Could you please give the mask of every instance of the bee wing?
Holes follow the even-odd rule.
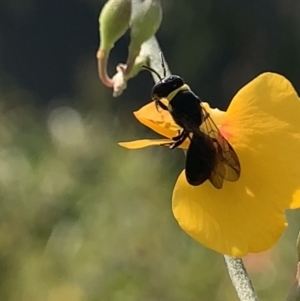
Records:
[[[191,141],[186,155],[185,172],[187,180],[190,185],[196,186],[201,184],[210,178],[213,167],[214,169],[215,154],[215,150],[211,147],[211,143],[207,145],[207,142],[204,136],[193,135],[193,137],[189,137]]]
[[[215,167],[215,169],[213,169],[210,175],[209,180],[214,187],[218,189],[221,189],[223,185],[224,177],[221,176],[219,172],[219,169],[218,171]]]
[[[221,163],[222,157],[221,159],[217,152],[216,154],[215,152],[215,161],[214,166],[211,172],[209,179],[212,184],[218,189],[221,189],[223,185],[223,181],[226,177],[226,165],[224,165]]]
[[[202,107],[206,115],[204,120],[200,128],[213,140],[213,144],[216,150],[216,160],[214,170],[213,170],[211,179],[216,185],[214,186],[221,185],[222,188],[221,182],[218,176],[228,181],[235,181],[239,179],[241,169],[239,160],[237,155],[232,147],[228,141],[223,137],[218,128],[207,112],[203,106]]]
[[[200,185],[206,180],[209,179],[213,186],[218,189],[222,189],[224,179],[226,179],[226,164],[223,164],[223,160],[222,153],[217,151],[218,146],[218,142],[216,141],[208,135],[199,131],[198,130],[198,134],[194,134],[193,138],[191,141],[190,147],[188,150],[188,154],[191,147],[192,148],[190,159],[189,157],[190,162],[186,161],[186,170],[191,170],[191,174],[197,176],[201,174],[201,172],[206,175],[205,180],[195,185]]]

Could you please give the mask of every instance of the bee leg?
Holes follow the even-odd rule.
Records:
[[[155,100],[155,105],[158,112],[160,112],[159,108],[163,110],[164,110],[168,111],[168,107],[161,101],[159,100]]]
[[[178,135],[173,137],[172,140],[175,142],[171,143],[166,143],[160,145],[162,146],[167,146],[171,149],[174,149],[181,145],[185,140],[188,136],[189,134],[190,133],[182,129],[181,133],[180,130]]]
[[[176,138],[175,142],[169,146],[170,149],[174,149],[178,147],[185,141],[189,134],[187,131],[183,131],[182,133],[177,136],[173,137],[172,139]]]
[[[204,122],[209,118],[210,114],[204,110],[203,117],[202,123],[203,122]]]
[[[182,137],[185,135],[186,131],[184,130],[178,130],[178,135],[177,135],[173,137],[172,138],[173,142],[174,140],[175,142],[180,140],[181,142],[181,139],[186,139]],[[169,145],[173,145],[173,143],[166,143]]]
[[[183,135],[185,131],[183,130],[178,130],[178,135],[177,135],[173,137],[172,138],[173,141],[177,141],[182,138],[182,134]]]

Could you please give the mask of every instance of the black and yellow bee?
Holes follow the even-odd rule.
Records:
[[[168,145],[172,150],[181,145],[186,139],[190,139],[190,144],[186,154],[185,171],[187,181],[190,185],[197,186],[208,180],[212,183],[215,188],[222,188],[224,180],[231,181],[236,181],[240,178],[241,167],[238,157],[234,150],[227,140],[223,137],[218,128],[202,104],[200,99],[189,87],[180,76],[174,75],[166,76],[166,71],[164,61],[162,56],[162,65],[164,72],[163,78],[153,69],[145,65],[144,68],[156,74],[159,78],[159,82],[155,84],[152,90],[152,98],[155,102],[157,108],[169,111],[173,119],[182,129],[178,135],[172,138],[173,142],[163,145]],[[167,99],[167,106],[162,100]],[[205,130],[200,129],[201,124]]]

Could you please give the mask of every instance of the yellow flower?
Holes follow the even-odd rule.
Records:
[[[205,104],[207,110],[223,135],[230,143],[238,155],[241,165],[241,176],[237,182],[224,182],[223,188],[219,190],[214,188],[209,181],[199,186],[192,186],[188,184],[184,172],[180,174],[175,185],[172,198],[173,213],[181,228],[195,240],[212,249],[223,254],[239,257],[243,256],[250,252],[256,253],[269,249],[279,238],[287,225],[284,213],[286,209],[294,209],[300,207],[300,103],[297,94],[289,81],[280,75],[272,73],[264,73],[256,78],[240,90],[235,96],[226,112],[211,108]],[[146,140],[119,143],[120,145],[130,149],[140,148],[153,145],[159,145],[163,142],[167,142],[177,134],[178,127],[168,112],[157,112],[153,101],[136,112],[135,116],[140,122],[168,139]],[[188,140],[181,147],[188,148]]]

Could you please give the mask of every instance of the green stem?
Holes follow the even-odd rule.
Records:
[[[238,296],[241,301],[257,301],[259,300],[256,294],[254,289],[250,278],[245,267],[241,258],[236,258],[225,255],[224,254],[225,263],[233,285],[236,291]]]
[[[153,37],[148,40],[142,44],[141,49],[140,55],[144,56],[142,57],[147,57],[148,65],[155,70],[162,76],[164,72],[162,67],[162,63],[160,53],[162,52],[158,43],[157,38]],[[165,61],[166,74],[167,76],[171,75],[170,69],[169,68],[166,62]],[[158,77],[153,73],[151,73],[153,77],[154,82],[158,82]]]

